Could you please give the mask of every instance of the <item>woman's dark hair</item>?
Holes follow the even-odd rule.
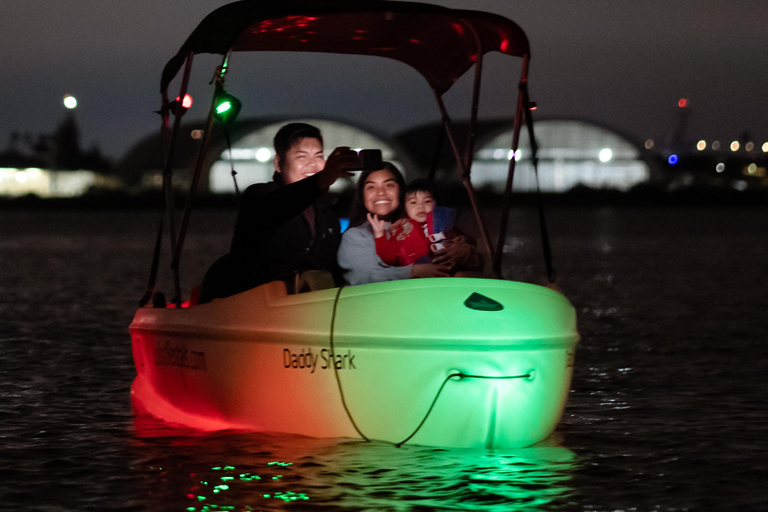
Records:
[[[390,171],[398,185],[399,206],[388,215],[388,221],[402,217],[404,214],[403,200],[405,187],[405,181],[402,174],[396,166],[389,162],[384,162],[382,169],[374,170],[366,170],[362,172],[357,181],[355,194],[350,211],[350,226],[353,227],[361,225],[367,221],[366,214],[368,213],[365,207],[364,200],[364,188],[366,180],[372,173],[384,170]]]
[[[323,139],[319,129],[311,125],[304,123],[289,123],[280,128],[274,137],[273,142],[274,147],[278,160],[278,164],[281,168],[287,153],[291,148],[301,140],[307,138],[312,138],[316,139],[323,145]]]

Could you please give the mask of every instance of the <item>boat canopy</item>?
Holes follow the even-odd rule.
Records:
[[[208,53],[225,55],[231,51],[291,51],[365,55],[387,57],[407,64],[420,73],[437,93],[442,95],[467,71],[477,62],[478,56],[494,51],[517,57],[529,56],[529,44],[524,32],[515,22],[498,15],[476,11],[451,9],[435,5],[385,0],[332,0],[320,3],[316,0],[282,0],[278,2],[243,0],[219,8],[204,18],[175,55],[166,65],[162,73],[161,91],[165,91],[190,54]]]
[[[506,233],[511,191],[516,159],[510,158],[497,244],[494,249],[488,229],[481,216],[470,177],[473,158],[483,60],[485,53],[497,52],[522,59],[511,150],[517,150],[521,127],[525,119],[534,153],[533,164],[536,169],[535,147],[530,110],[535,106],[528,98],[527,77],[530,53],[528,40],[523,30],[513,21],[495,14],[406,1],[376,0],[285,0],[270,2],[263,0],[241,0],[218,8],[204,18],[164,68],[161,79],[163,160],[163,185],[170,233],[175,295],[174,302],[180,307],[179,262],[189,221],[193,195],[197,188],[210,142],[216,98],[227,96],[223,86],[231,52],[255,51],[307,52],[378,56],[393,59],[410,66],[423,76],[431,87],[442,115],[442,130],[434,153],[438,155],[444,139],[448,140],[470,200],[486,251],[492,258],[492,267],[497,277],[502,277],[501,262]],[[215,77],[216,87],[194,170],[179,231],[175,228],[171,162],[178,138],[183,111],[169,101],[168,88],[183,66],[184,70],[178,97],[185,96],[194,55],[203,53],[219,54],[224,57]],[[474,67],[475,77],[472,92],[469,127],[463,149],[454,134],[443,96],[459,78]],[[153,293],[160,248],[161,222],[147,291],[141,302],[146,303]],[[542,208],[539,204],[543,245],[550,283],[554,280]],[[436,156],[428,175],[431,181],[436,174]],[[172,130],[169,122],[171,114],[174,118]]]

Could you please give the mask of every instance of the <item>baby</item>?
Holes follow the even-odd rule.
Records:
[[[374,234],[377,254],[385,264],[392,266],[402,266],[414,263],[429,263],[433,254],[443,249],[455,235],[453,231],[457,214],[454,209],[436,206],[435,189],[429,181],[419,178],[407,185],[404,191],[404,199],[406,216],[394,222],[387,231],[385,222],[368,213],[368,219]]]

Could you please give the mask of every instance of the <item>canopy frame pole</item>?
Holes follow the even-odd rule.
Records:
[[[217,71],[217,76],[214,77],[215,85],[210,107],[198,156],[195,165],[192,178],[183,213],[177,244],[173,253],[172,264],[175,273],[178,275],[180,258],[188,228],[194,196],[197,190],[202,172],[203,165],[209,150],[214,117],[213,113],[215,109],[216,99],[222,88],[230,56],[232,50],[230,49],[224,56],[220,67]]]
[[[495,253],[487,226],[483,219],[478,206],[475,190],[471,182],[471,168],[473,161],[474,140],[478,115],[480,88],[482,76],[482,69],[483,55],[481,43],[479,36],[470,23],[465,23],[466,27],[471,31],[475,38],[477,53],[476,52],[475,73],[472,94],[470,119],[464,158],[462,158],[451,129],[451,122],[441,95],[433,89],[443,120],[443,126],[452,148],[455,157],[458,164],[462,182],[468,194],[476,222],[480,231],[484,246],[487,253],[492,258]]]
[[[176,252],[177,242],[177,235],[175,227],[174,210],[174,201],[172,185],[172,162],[180,130],[180,124],[182,115],[182,111],[178,110],[181,107],[177,104],[177,110],[174,115],[174,121],[173,128],[170,135],[170,142],[168,146],[164,164],[163,185],[165,194],[166,212],[168,220],[171,250],[172,255]],[[180,98],[183,98],[186,93],[189,81],[194,53],[190,51],[187,55],[180,91]],[[173,302],[180,308],[181,302],[180,280],[178,268],[172,261],[171,268],[173,273],[174,295]],[[163,92],[164,119],[167,121],[168,115],[168,108],[167,87]],[[167,122],[165,130],[167,131]]]
[[[475,38],[477,46],[477,55],[475,65],[475,72],[473,85],[469,125],[468,128],[467,141],[465,151],[465,160],[464,177],[469,179],[474,158],[474,144],[478,118],[478,114],[480,94],[480,88],[482,80],[483,56],[480,38],[473,26],[469,24],[467,24]]]
[[[519,146],[519,140],[523,116],[523,109],[529,107],[524,102],[523,84],[527,84],[527,80],[529,61],[529,55],[526,54],[523,58],[521,75],[516,110],[514,119],[513,136],[511,144],[512,157],[509,161],[508,173],[504,191],[503,202],[500,223],[498,243],[496,249],[497,251],[493,260],[493,270],[498,278],[503,279],[502,262],[504,245],[506,240],[508,225],[508,219],[511,202],[511,193],[516,164],[516,160],[515,156]]]
[[[484,245],[490,256],[494,254],[487,228],[480,214],[475,195],[475,192],[470,180],[469,174],[466,170],[466,163],[462,157],[451,128],[451,121],[441,95],[433,89],[433,91],[442,115],[444,129],[452,149],[455,158],[458,164],[463,184],[467,191],[476,221],[480,230]]]

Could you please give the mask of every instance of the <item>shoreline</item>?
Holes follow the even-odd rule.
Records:
[[[605,207],[625,208],[662,207],[768,207],[768,189],[740,191],[724,189],[688,189],[669,192],[658,190],[633,190],[626,192],[611,190],[597,190],[584,188],[560,194],[542,193],[540,199],[544,207],[598,208]],[[75,210],[164,209],[164,198],[161,192],[136,194],[120,192],[99,192],[71,198],[42,198],[32,195],[17,197],[0,197],[0,210]],[[233,195],[217,195],[210,194],[194,197],[193,209],[237,209],[237,198]],[[441,192],[441,203],[457,208],[470,207],[466,192],[460,188],[453,188]],[[503,196],[491,192],[476,190],[477,201],[481,208],[500,208],[503,204]],[[540,198],[535,193],[512,193],[511,207],[537,207]],[[337,195],[335,210],[340,213],[348,210],[351,201],[349,195]],[[183,208],[187,200],[178,194],[174,199],[177,208]]]

